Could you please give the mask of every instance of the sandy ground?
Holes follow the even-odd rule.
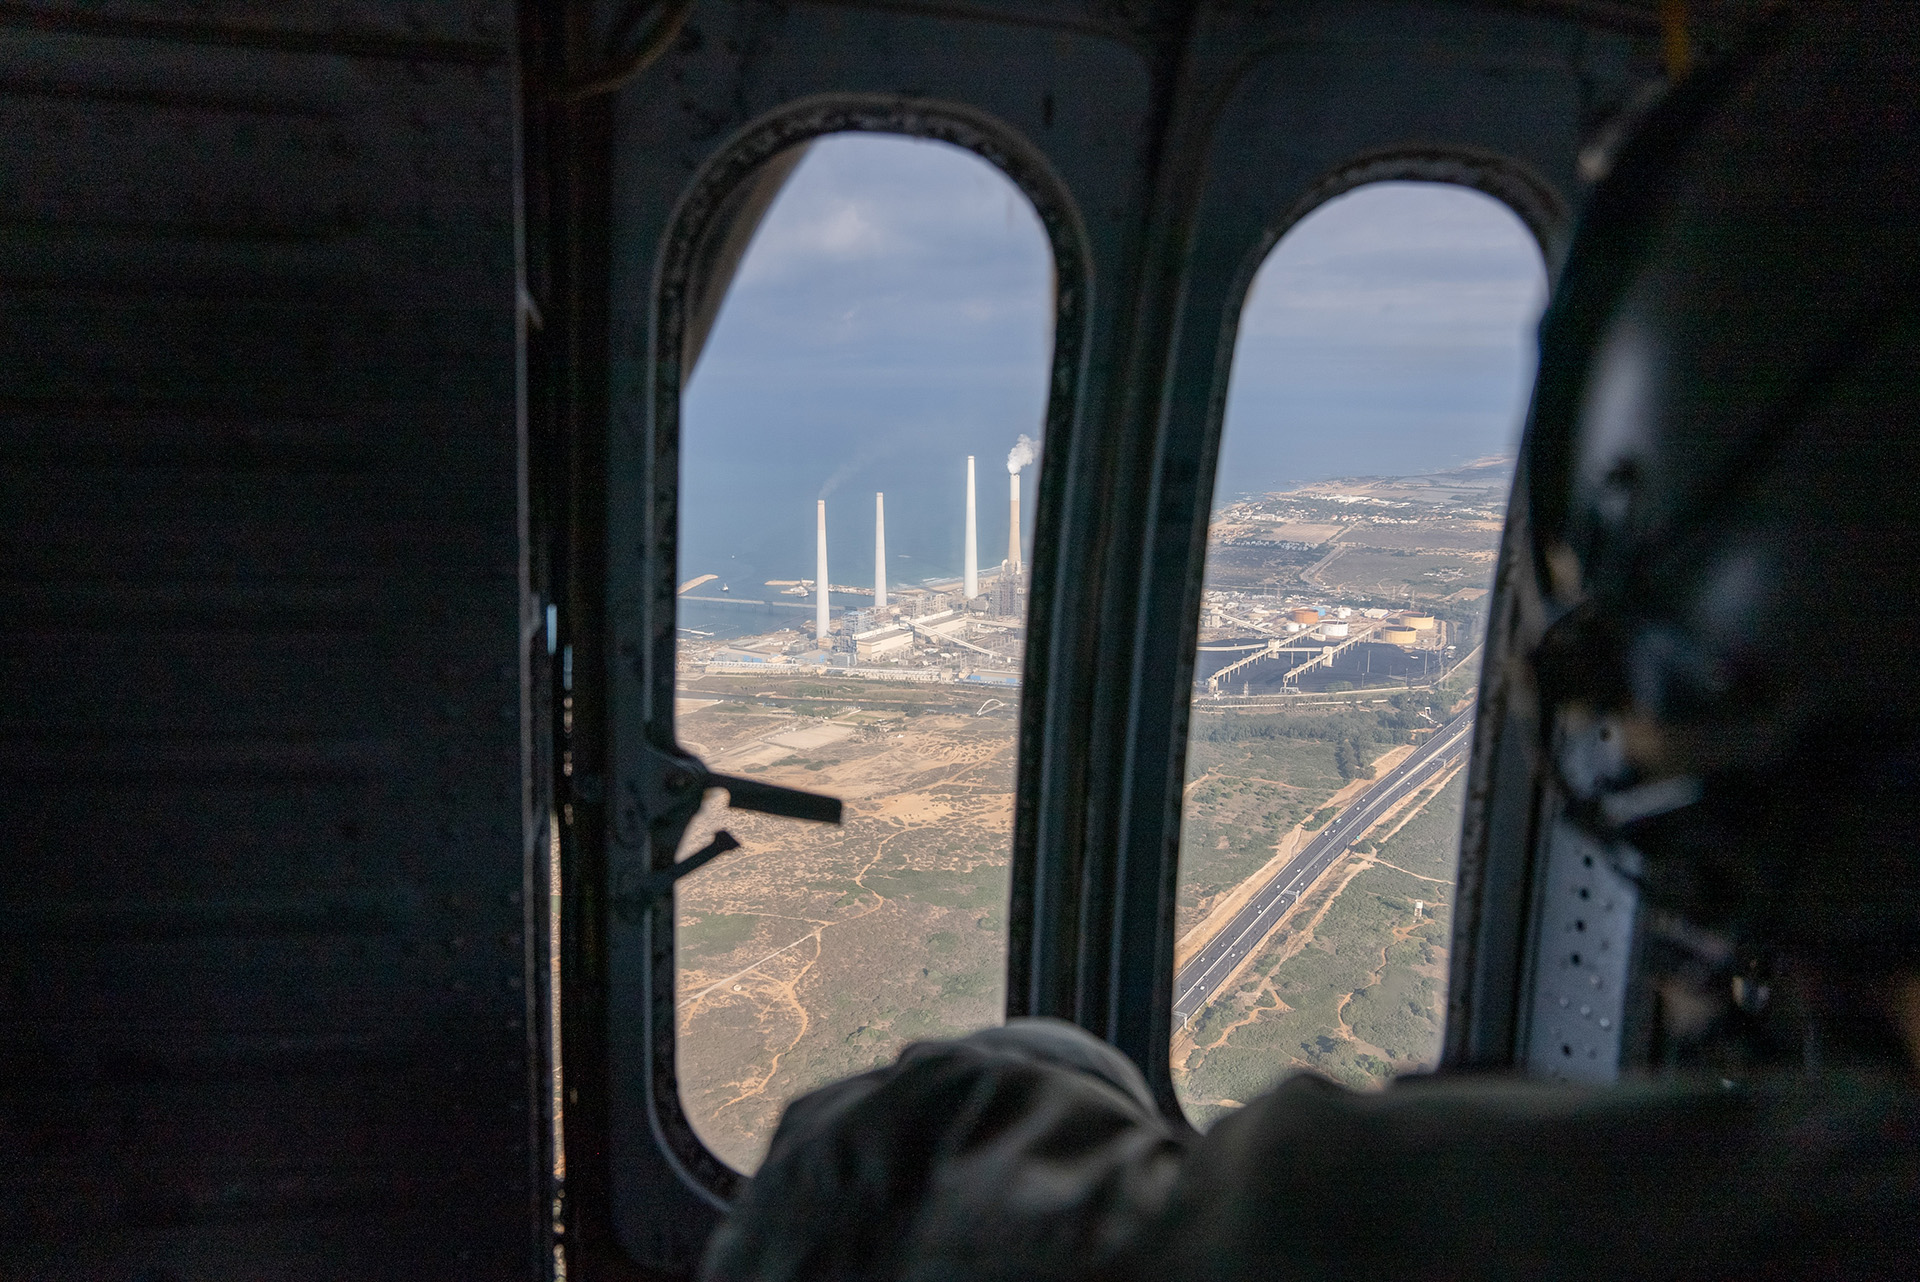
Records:
[[[854,726],[831,722],[796,730],[767,736],[765,742],[798,750],[810,750],[826,746],[849,737],[853,732]]]
[[[1004,870],[1011,826],[1015,722],[937,706],[904,723],[866,709],[822,720],[723,703],[691,719],[687,730],[710,741],[715,766],[839,796],[847,801],[847,824],[838,828],[740,814],[716,797],[688,830],[683,852],[723,823],[743,841],[743,849],[685,879],[676,892],[679,947],[677,1053],[682,1095],[697,1133],[738,1169],[752,1170],[784,1102],[794,1093],[891,1055],[902,1041],[994,1022],[1004,966],[1004,899],[967,900],[964,890],[989,868]]]

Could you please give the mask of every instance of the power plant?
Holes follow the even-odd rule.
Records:
[[[1022,471],[1037,460],[1037,444],[1024,435],[1005,459],[1009,478],[1006,557],[984,573],[979,563],[977,457],[966,457],[962,574],[888,583],[885,491],[874,491],[872,586],[832,583],[829,566],[825,496],[815,503],[816,562],[813,580],[768,580],[786,596],[813,596],[814,627],[772,626],[764,633],[697,644],[691,656],[710,671],[763,672],[771,665],[870,679],[1018,685],[1025,650],[1027,589],[1021,519]],[[1410,684],[1444,677],[1470,656],[1471,633],[1417,607],[1411,597],[1393,608],[1278,593],[1270,588],[1207,587],[1195,689],[1208,698],[1270,698]],[[733,605],[782,608],[783,602],[735,598]],[[710,580],[711,574],[683,582],[681,594]],[[831,604],[836,592],[846,604],[836,621]],[[688,597],[724,605],[720,598]]]
[[[823,643],[829,634],[829,588],[826,513],[826,502],[824,498],[817,501],[816,631],[816,639]]]
[[[829,569],[826,496],[815,502],[815,566],[813,579],[765,581],[782,596],[804,598],[792,605],[813,610],[812,634],[791,625],[752,635],[736,630],[719,639],[697,644],[697,658],[712,671],[766,671],[768,665],[809,665],[845,675],[920,681],[959,681],[1017,687],[1024,653],[1026,589],[1021,544],[1020,506],[1021,470],[1037,460],[1037,443],[1023,435],[1007,459],[1009,477],[1008,558],[984,576],[979,565],[976,456],[966,456],[964,574],[889,585],[885,491],[874,492],[874,565],[872,587],[833,583]],[[679,589],[684,600],[778,610],[789,603],[743,596],[725,598],[687,595],[717,575],[689,578]],[[871,604],[847,604],[836,621],[831,602],[834,595],[871,599]],[[683,627],[691,636],[712,637],[713,633]]]
[[[953,588],[959,589],[958,609],[977,609],[984,592],[987,617],[1015,621],[1024,613],[1025,587],[1021,525],[1021,471],[1037,458],[1037,443],[1023,434],[1008,457],[1009,490],[1008,551],[989,587],[982,579],[979,563],[976,456],[966,455],[966,488],[964,498],[963,574]],[[887,620],[904,607],[911,616],[925,590],[916,587],[890,593],[887,578],[885,492],[875,492],[873,603],[848,619],[850,632],[857,623],[862,629]],[[832,632],[830,600],[833,591],[860,596],[867,595],[867,589],[845,585],[835,588],[828,579],[825,497],[816,502],[816,572],[812,587],[815,598],[815,640],[824,642]],[[793,586],[789,592],[804,593],[804,587]],[[782,580],[768,585],[792,583]]]
[[[1017,576],[1021,569],[1021,537],[1020,514],[1021,487],[1019,469],[1010,468],[1010,510],[1009,545],[1007,564],[1010,571]]]
[[[1006,460],[1009,482],[1006,557],[984,575],[979,564],[977,458],[966,455],[962,575],[888,584],[885,492],[874,492],[873,586],[832,583],[828,564],[826,498],[816,500],[816,576],[809,580],[768,580],[786,595],[813,595],[813,635],[789,626],[713,644],[700,658],[716,670],[772,664],[807,664],[873,678],[1017,684],[1025,646],[1027,590],[1021,523],[1022,471],[1037,460],[1037,444],[1023,435]],[[1341,604],[1272,591],[1222,586],[1205,591],[1197,689],[1209,697],[1275,697],[1312,691],[1339,691],[1434,678],[1452,672],[1473,634],[1416,607],[1410,593],[1404,605]],[[832,594],[855,598],[834,621]],[[683,582],[682,594],[716,576],[708,575]],[[737,605],[767,607],[782,603],[735,598]],[[721,604],[720,598],[688,597]]]
[[[967,459],[967,472],[965,502],[965,533],[963,586],[965,599],[971,601],[979,595],[977,547],[975,458],[970,455]]]
[[[884,611],[887,606],[884,493],[876,492],[875,539],[875,594],[874,607],[876,611]]]

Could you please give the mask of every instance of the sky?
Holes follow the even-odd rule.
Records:
[[[818,140],[777,198],[751,244],[684,396],[681,578],[703,573],[736,574],[757,589],[766,579],[814,577],[815,499],[828,498],[832,582],[872,583],[874,493],[887,493],[889,580],[905,584],[960,572],[962,557],[966,455],[976,455],[981,566],[997,565],[1006,554],[1008,511],[1007,455],[1022,434],[1041,437],[1051,355],[1051,253],[1037,217],[1024,197],[989,163],[948,144],[876,135]],[[1023,476],[1029,531],[1036,469]]]
[[[1537,323],[1546,295],[1545,270],[1536,241],[1507,206],[1473,189],[1430,183],[1378,183],[1327,201],[1288,231],[1259,269],[1242,313],[1230,379],[1217,495],[1259,493],[1288,483],[1354,475],[1413,474],[1515,449],[1532,381]]]
[[[813,577],[815,499],[828,499],[831,581],[872,583],[874,491],[886,492],[889,580],[902,585],[960,572],[966,454],[977,456],[981,567],[997,566],[1007,549],[1006,456],[1020,435],[1041,436],[1051,348],[1051,256],[1040,223],[1024,197],[986,161],[946,144],[881,135],[841,135],[817,141],[775,201],[749,247],[684,395],[681,578],[715,572],[735,595],[769,597],[764,580]],[[1230,382],[1219,498],[1344,475],[1412,473],[1510,449],[1523,411],[1545,278],[1535,243],[1511,211],[1477,192],[1428,184],[1378,184],[1330,201],[1289,231],[1259,272],[1243,313]],[[1031,530],[1035,469],[1023,474],[1026,526]]]

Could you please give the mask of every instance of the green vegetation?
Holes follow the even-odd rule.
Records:
[[[1230,1109],[1219,1101],[1247,1102],[1293,1071],[1310,1070],[1358,1087],[1434,1062],[1442,1029],[1454,868],[1465,777],[1458,775],[1436,794],[1422,794],[1423,808],[1385,842],[1361,844],[1376,849],[1381,864],[1359,873],[1335,899],[1303,948],[1282,963],[1274,961],[1304,926],[1304,920],[1289,921],[1267,946],[1269,955],[1244,971],[1238,992],[1225,992],[1197,1018],[1189,1031],[1195,1048],[1176,1069],[1176,1080],[1194,1123],[1205,1126]],[[1318,901],[1312,895],[1305,907],[1309,918]]]
[[[1337,807],[1329,806],[1317,811],[1307,820],[1302,825],[1304,831],[1311,832],[1317,831],[1331,821],[1337,812]]]
[[[1200,919],[1210,901],[1251,876],[1275,855],[1280,838],[1297,823],[1315,832],[1333,817],[1324,804],[1348,780],[1372,776],[1371,760],[1432,724],[1420,715],[1427,701],[1420,695],[1403,692],[1367,703],[1345,701],[1253,713],[1196,711],[1190,733],[1189,778],[1193,780],[1184,822],[1176,928],[1183,932]]]
[[[1433,978],[1415,973],[1414,966],[1430,966],[1435,950],[1422,939],[1394,942],[1386,947],[1386,963],[1379,982],[1355,993],[1345,1013],[1356,1040],[1381,1048],[1388,1062],[1428,1058],[1436,1050],[1441,1018],[1438,1007],[1442,985]]]
[[[1252,740],[1309,740],[1333,743],[1347,741],[1366,746],[1387,746],[1410,741],[1411,732],[1430,726],[1418,713],[1425,702],[1418,695],[1402,692],[1385,700],[1336,708],[1316,707],[1253,714],[1232,710],[1217,713],[1197,712],[1190,737],[1194,742],[1228,743]]]
[[[1350,546],[1331,569],[1330,578],[1338,581],[1349,600],[1357,593],[1384,594],[1390,601],[1403,601],[1408,592],[1424,600],[1445,596],[1463,587],[1487,587],[1494,566],[1491,557],[1447,552],[1431,552]]]
[[[981,865],[969,871],[957,872],[943,869],[901,868],[886,872],[872,871],[862,880],[868,888],[889,899],[903,898],[938,907],[976,909],[1001,907],[1007,900],[1009,869],[1005,863]]]
[[[682,1008],[676,1047],[682,1096],[700,1134],[725,1159],[751,1170],[788,1099],[819,1084],[889,1061],[907,1041],[955,1036],[996,1021],[1003,1007],[1008,851],[1004,827],[1016,746],[1014,715],[978,716],[980,691],[837,680],[825,674],[757,673],[707,676],[682,692],[719,700],[680,710],[684,737],[710,759],[750,749],[740,772],[849,796],[845,826],[829,828],[733,813],[726,818],[744,852],[701,869],[677,886],[677,946],[684,989],[701,997]],[[853,732],[797,751],[767,750],[766,739],[823,717],[837,718]],[[756,960],[764,964],[717,985]]]
[[[753,914],[715,913],[695,917],[691,923],[677,926],[677,941],[686,954],[695,957],[717,957],[732,951],[749,940],[758,928],[762,918]]]
[[[1450,887],[1456,872],[1460,828],[1465,786],[1465,773],[1460,772],[1379,848],[1379,858],[1418,876],[1440,879]],[[1444,898],[1451,900],[1450,892]]]
[[[1257,1003],[1249,990],[1216,1002],[1195,1030],[1196,1051],[1189,1057],[1183,1094],[1190,1100],[1250,1100],[1289,1072],[1307,1068],[1353,1086],[1375,1084],[1392,1069],[1432,1059],[1440,1029],[1440,984],[1430,975],[1415,974],[1413,966],[1432,967],[1429,956],[1438,952],[1425,938],[1400,938],[1416,926],[1412,891],[1424,884],[1391,869],[1374,868],[1360,874],[1335,900],[1310,942],[1286,962],[1261,968],[1284,1008]],[[1219,1108],[1193,1107],[1196,1123],[1212,1121]],[[1239,1022],[1224,1038],[1220,1030]]]

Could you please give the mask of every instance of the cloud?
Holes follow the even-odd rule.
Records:
[[[887,136],[836,135],[816,141],[770,209],[742,267],[742,279],[760,283],[789,282],[813,277],[824,263],[884,263],[920,270],[1005,255],[1006,243],[1035,239],[1041,229],[1034,211],[1005,178],[973,154],[944,143]]]
[[[1232,369],[1218,487],[1221,493],[1266,489],[1287,480],[1415,471],[1513,448],[1533,371],[1533,336],[1546,291],[1544,264],[1529,231],[1507,207],[1479,192],[1435,184],[1394,183],[1368,186],[1326,203],[1290,230],[1262,265],[1242,311]]]
[[[869,207],[867,202],[844,199],[820,202],[816,207],[792,211],[782,218],[767,218],[753,243],[752,250],[741,269],[740,279],[744,282],[775,280],[822,259],[842,263],[855,259],[884,257],[898,245],[883,223],[885,213]]]
[[[946,144],[870,135],[819,140],[771,208],[725,301],[686,399],[682,451],[683,578],[736,557],[783,579],[811,572],[814,497],[837,491],[828,516],[836,567],[871,562],[871,513],[846,506],[850,491],[887,491],[890,547],[930,573],[958,570],[965,454],[975,454],[987,473],[1013,438],[1044,420],[1052,341],[1050,248],[1030,204],[983,159]],[[1219,493],[1268,489],[1285,480],[1432,468],[1512,448],[1532,374],[1532,333],[1546,285],[1538,250],[1517,217],[1482,194],[1429,184],[1382,184],[1333,200],[1297,225],[1264,264],[1243,309],[1231,376]],[[1006,501],[983,482],[981,528],[995,528],[988,504]]]
[[[817,141],[767,213],[717,318],[695,377],[686,392],[682,452],[682,554],[685,565],[746,558],[770,577],[794,577],[810,563],[814,497],[827,497],[832,564],[854,568],[871,562],[871,511],[847,508],[850,493],[887,491],[889,547],[929,574],[960,567],[965,455],[987,464],[1043,418],[1051,360],[1051,255],[1042,227],[1025,198],[985,160],[946,144],[867,134]],[[1006,501],[983,487],[982,504]]]

